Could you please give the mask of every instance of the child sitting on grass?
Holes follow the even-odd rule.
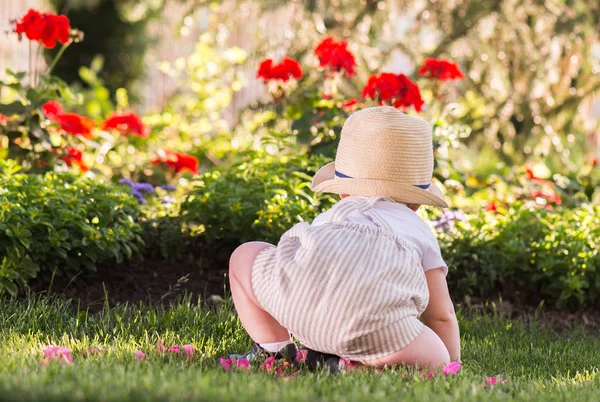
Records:
[[[392,107],[374,107],[361,110],[350,116],[343,127],[335,162],[322,167],[313,178],[313,191],[339,194],[342,200],[311,223],[298,223],[283,235],[277,246],[261,242],[244,243],[232,254],[230,262],[230,287],[237,312],[244,327],[255,343],[252,352],[241,356],[252,360],[258,357],[294,358],[297,351],[290,334],[310,349],[310,353],[340,369],[343,361],[355,361],[371,367],[402,365],[436,369],[460,358],[460,340],[458,326],[446,281],[447,268],[432,230],[415,212],[421,204],[448,207],[441,192],[431,180],[434,163],[431,128],[424,120],[408,116]]]

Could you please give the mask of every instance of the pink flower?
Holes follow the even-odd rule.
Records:
[[[170,347],[169,346],[168,351],[173,352],[178,354],[181,352],[181,348],[178,345],[174,345]]]
[[[141,360],[145,358],[145,354],[141,351],[137,350],[134,352],[134,356],[136,360]]]
[[[237,366],[237,368],[245,371],[250,372],[251,369],[250,362],[245,358],[241,360],[236,362]]]
[[[483,384],[481,384],[485,387],[490,387],[496,385],[497,381],[498,381],[496,377],[487,377]]]
[[[72,353],[71,349],[58,346],[48,346],[42,350],[43,354],[45,358],[42,360],[41,365],[44,366],[48,364],[53,360],[57,360],[65,364],[72,364],[73,359],[71,353]]]
[[[307,358],[308,350],[306,349],[302,349],[298,351],[298,352],[295,359],[297,363],[303,363],[305,362]]]
[[[246,359],[239,360],[239,361],[235,359],[225,359],[221,358],[220,361],[221,366],[227,371],[230,371],[232,367],[236,367],[238,370],[242,370],[247,372],[249,373],[251,369],[250,362]]]
[[[429,371],[427,374],[427,378],[431,378],[435,376],[435,373],[433,371]]]
[[[275,364],[275,359],[272,355],[265,360],[261,366],[261,370],[262,369],[267,372],[271,372],[273,370],[274,362]]]
[[[340,358],[340,360],[343,364],[343,367],[347,370],[351,371],[359,364],[356,362],[347,360],[343,358]]]
[[[233,360],[234,359],[226,359],[220,358],[220,363],[221,365],[226,371],[230,371],[232,366]]]
[[[163,341],[161,340],[160,339],[157,343],[156,353],[164,352],[169,348],[167,348],[163,345]]]
[[[461,369],[461,365],[460,364],[456,362],[452,362],[444,367],[443,371],[443,375],[453,375],[457,374],[460,370]]]
[[[195,354],[195,349],[193,345],[189,344],[188,345],[184,345],[182,348],[184,349],[187,361],[188,360],[190,360]]]

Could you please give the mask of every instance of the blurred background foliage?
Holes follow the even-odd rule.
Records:
[[[158,0],[136,1],[84,0],[52,0],[56,10],[67,13],[77,27],[85,32],[86,38],[82,45],[71,47],[55,72],[67,81],[89,86],[80,76],[79,65],[88,66],[96,55],[100,55],[104,62],[97,74],[113,96],[118,88],[126,87],[135,102],[136,84],[143,84],[145,51],[160,39],[149,29],[149,23],[174,7],[182,12],[176,31],[188,21],[209,20],[197,35],[201,44],[207,34],[221,39],[219,44],[235,42],[235,35],[252,35],[253,44],[245,61],[249,72],[264,56],[279,57],[284,54],[311,63],[314,44],[325,34],[347,39],[358,60],[359,71],[355,77],[340,84],[339,91],[347,97],[356,97],[369,74],[384,69],[410,71],[426,57],[444,57],[459,62],[468,75],[454,95],[457,106],[448,117],[470,127],[472,132],[466,142],[472,150],[469,159],[478,169],[493,170],[496,163],[514,164],[533,159],[548,161],[552,170],[576,169],[592,134],[597,130],[597,119],[589,119],[590,97],[600,89],[600,49],[599,38],[600,4],[583,0],[508,0],[336,1],[246,1]],[[243,29],[248,20],[277,12],[283,12],[284,20],[276,28],[285,33],[273,36],[273,29]],[[323,77],[316,69],[305,76],[305,88],[322,86]],[[199,88],[194,83],[176,88]],[[180,99],[182,95],[179,89],[173,96]]]
[[[512,283],[561,303],[591,303],[590,294],[600,290],[597,212],[600,201],[600,98],[600,3],[583,0],[317,0],[295,1],[253,0],[50,0],[51,5],[85,35],[84,41],[69,46],[53,74],[34,90],[26,84],[27,76],[7,74],[0,88],[0,114],[16,105],[7,121],[0,120],[0,156],[15,158],[28,174],[70,170],[99,182],[121,182],[121,191],[130,193],[140,204],[145,254],[164,258],[184,255],[191,238],[198,235],[205,244],[233,246],[250,239],[275,241],[293,223],[311,219],[334,202],[334,197],[313,194],[307,186],[314,171],[333,157],[343,122],[354,109],[376,104],[360,97],[369,76],[383,72],[404,73],[418,84],[425,104],[419,116],[433,124],[436,155],[435,178],[440,182],[454,210],[443,212],[431,209],[421,212],[440,231],[439,238],[451,264],[464,269],[454,284],[468,295],[495,289],[499,283]],[[357,61],[356,74],[349,77],[320,68],[314,48],[327,35],[346,40]],[[41,108],[46,100],[59,99],[67,111],[89,117],[97,124],[91,139],[69,136],[48,121]],[[261,82],[256,76],[259,64],[267,57],[277,62],[286,55],[300,61],[303,77],[282,82]],[[428,56],[457,62],[466,77],[460,81],[441,83],[418,76],[417,70]],[[110,116],[136,112],[147,129],[142,136],[101,128]],[[166,156],[174,150],[198,160],[197,170],[174,168]],[[68,153],[75,146],[83,159],[76,164]],[[570,248],[580,250],[576,259],[567,252]],[[478,258],[486,267],[470,267]],[[46,53],[48,61],[58,49]]]

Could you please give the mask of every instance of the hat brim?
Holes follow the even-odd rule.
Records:
[[[313,191],[317,192],[339,194],[370,196],[383,196],[391,198],[399,202],[438,206],[446,209],[448,206],[440,189],[432,182],[429,189],[425,190],[413,185],[384,180],[353,178],[335,178],[335,162],[331,162],[320,169],[315,175],[313,179],[312,186]]]

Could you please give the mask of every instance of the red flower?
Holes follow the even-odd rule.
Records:
[[[559,205],[563,202],[562,201],[559,195],[555,192],[551,190],[546,192],[539,191],[537,190],[533,190],[530,194],[532,198],[541,198],[546,200],[549,202]]]
[[[57,116],[56,122],[59,124],[61,129],[71,134],[75,135],[79,135],[87,139],[91,139],[92,135],[91,130],[95,127],[95,123],[90,119],[86,117],[81,116],[74,113],[65,113]]]
[[[359,104],[359,102],[356,98],[352,98],[342,103],[341,106],[343,109],[350,112],[356,110]]]
[[[115,130],[123,134],[131,134],[143,138],[147,138],[149,135],[149,128],[144,125],[139,117],[134,112],[124,113],[115,112],[106,119],[101,125],[101,129],[106,130]]]
[[[421,97],[419,87],[415,84],[404,74],[382,73],[380,75],[371,75],[368,81],[362,92],[362,97],[365,98],[377,99],[380,105],[388,103],[397,108],[406,108],[413,106],[417,112],[420,112],[424,102]]]
[[[496,212],[497,210],[497,205],[495,201],[490,201],[487,203],[486,210],[486,211],[491,212]]]
[[[323,39],[317,46],[315,49],[315,53],[319,60],[321,67],[328,67],[333,72],[345,72],[348,77],[356,74],[355,70],[356,62],[355,57],[347,48],[347,41],[342,41],[336,42],[332,37],[328,36]]]
[[[18,34],[20,38],[24,34],[29,40],[41,42],[46,48],[54,48],[57,41],[62,44],[66,44],[69,40],[71,29],[69,20],[66,16],[49,13],[40,13],[36,10],[30,9],[26,15],[21,18],[16,24],[14,32]]]
[[[419,75],[423,76],[429,79],[434,79],[442,81],[451,80],[464,79],[464,75],[457,64],[446,60],[440,59],[426,58],[423,65],[418,70]]]
[[[67,150],[67,154],[62,156],[61,158],[68,166],[72,166],[74,164],[78,165],[82,172],[86,172],[89,170],[89,166],[87,166],[83,160],[83,152],[75,147],[71,147]]]
[[[272,59],[264,59],[259,66],[257,74],[257,78],[262,78],[263,81],[280,80],[286,83],[290,78],[301,79],[303,74],[300,64],[295,60],[285,56],[279,64],[275,65],[274,64]]]
[[[54,122],[58,122],[58,116],[64,114],[64,110],[61,104],[58,101],[52,100],[42,105],[42,110],[45,116],[49,119]]]
[[[5,115],[1,113],[0,114],[0,125],[5,126],[7,124],[10,119],[10,118]]]
[[[182,172],[180,171],[188,170],[196,175],[198,172],[198,168],[199,162],[197,158],[192,155],[187,154],[169,150],[164,150],[165,158],[159,156],[155,157],[151,162],[152,165],[157,165],[163,163],[167,165],[177,173]]]
[[[546,180],[545,180],[534,175],[533,171],[530,167],[526,167],[525,170],[527,179],[528,179],[532,182],[542,185],[546,185],[553,186],[554,182]]]
[[[599,166],[598,165],[598,158],[596,157],[590,157],[588,163],[593,167]],[[0,117],[0,122],[1,120],[1,115]]]

